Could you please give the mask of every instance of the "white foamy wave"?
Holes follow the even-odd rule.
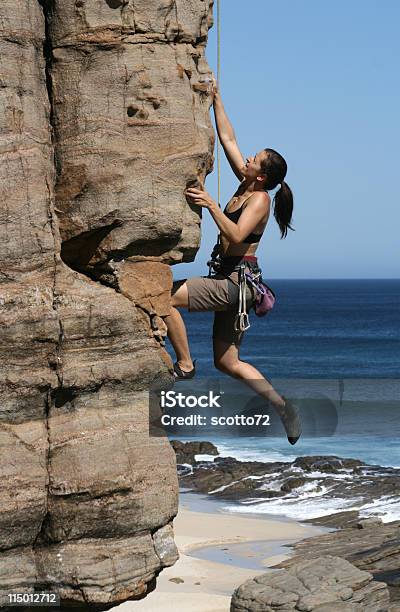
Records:
[[[232,512],[260,513],[265,514],[285,516],[297,520],[303,520],[325,516],[347,510],[352,509],[350,506],[358,501],[357,498],[347,500],[339,498],[323,498],[319,493],[314,494],[290,500],[285,497],[278,500],[269,500],[261,503],[249,505],[226,506],[222,509]]]
[[[281,487],[283,483],[284,483],[286,479],[284,478],[277,478],[277,479],[270,481],[266,482],[260,486],[258,490],[275,491],[281,491]]]
[[[297,520],[311,519],[338,513],[344,511],[359,511],[359,516],[363,518],[372,517],[379,517],[385,523],[400,519],[400,496],[384,496],[371,502],[363,503],[363,497],[356,497],[349,499],[330,497],[324,495],[333,489],[313,483],[308,483],[294,490],[289,494],[278,499],[267,500],[260,502],[260,498],[249,498],[239,504],[225,506],[224,510],[231,512],[258,513],[284,516]]]
[[[350,481],[354,479],[354,475],[352,474],[350,470],[341,470],[335,473],[315,471],[307,472],[301,470],[306,478],[318,478],[322,479],[327,478],[331,478],[337,480],[350,480]]]
[[[214,461],[216,457],[215,455],[205,454],[196,454],[194,457],[196,461],[202,462],[200,461],[208,462],[212,462]]]
[[[284,499],[286,502],[306,500],[312,497],[320,497],[329,492],[329,488],[321,485],[318,481],[316,482],[309,482],[302,485],[298,487],[292,489],[292,491],[283,497],[273,500],[277,503],[279,503]],[[246,504],[260,503],[260,498],[248,498],[240,503]]]
[[[221,486],[213,490],[207,492],[211,495],[218,492],[221,492],[240,482],[247,480],[256,480],[262,477],[250,476],[248,476],[241,479],[232,482],[226,485]]]
[[[334,487],[329,487],[322,485],[320,481],[313,482],[308,482],[292,489],[284,498],[286,500],[291,499],[295,499],[297,500],[307,498],[313,496],[320,496],[330,491]],[[257,490],[276,491],[281,491],[281,486],[285,481],[285,479],[281,480],[278,480],[271,484],[264,484]],[[261,498],[254,498],[251,502],[259,502]],[[248,503],[250,498],[245,500],[241,503]]]
[[[298,455],[287,455],[277,450],[269,449],[266,451],[262,449],[241,449],[229,446],[219,442],[217,445],[221,457],[233,457],[238,460],[243,461],[259,461],[267,463],[277,462],[277,461],[290,463],[296,459]]]
[[[393,521],[400,520],[400,496],[387,496],[383,496],[377,500],[363,505],[359,509],[359,515],[364,518],[371,517],[380,517],[384,523]]]
[[[268,474],[264,477],[271,478],[268,480],[259,487],[259,490],[274,491],[281,491],[282,485],[286,483],[287,479],[293,477],[293,472],[300,474],[308,479],[314,479],[314,481],[307,482],[297,487],[293,487],[292,492],[288,494],[285,498],[294,496],[298,497],[298,494],[302,491],[307,492],[313,490],[319,490],[323,481],[329,478],[334,481],[341,481],[339,480],[351,481],[353,476],[349,473],[334,473],[314,471],[312,472],[306,472],[301,468],[290,468],[288,475],[286,469],[281,473]],[[325,485],[326,491],[332,491],[339,483],[335,482],[329,486]]]

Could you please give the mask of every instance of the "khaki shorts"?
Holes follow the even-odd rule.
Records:
[[[239,297],[238,278],[238,272],[234,271],[227,275],[217,274],[210,277],[204,276],[192,278],[174,282],[172,293],[183,283],[186,282],[188,291],[188,312],[214,311],[213,338],[218,338],[230,344],[240,345],[245,332],[235,331],[234,326],[235,318],[238,312],[238,301]],[[248,313],[255,299],[255,290],[247,285],[246,292],[246,310]]]

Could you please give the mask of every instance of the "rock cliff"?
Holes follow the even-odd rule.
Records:
[[[212,21],[212,0],[2,0],[0,7],[0,346],[2,366],[0,376],[0,441],[2,454],[0,488],[0,594],[45,589],[59,592],[66,607],[78,602],[103,608],[132,597],[140,597],[153,587],[158,573],[177,559],[171,522],[177,511],[177,480],[174,454],[167,441],[148,435],[148,388],[155,377],[171,377],[171,361],[164,347],[165,327],[161,318],[168,313],[172,277],[169,264],[193,259],[200,241],[200,212],[185,201],[184,187],[203,180],[212,167],[213,132],[209,117],[208,66],[203,53]]]

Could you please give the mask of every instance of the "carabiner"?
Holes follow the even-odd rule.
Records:
[[[234,330],[237,331],[245,331],[250,328],[250,324],[249,320],[248,315],[247,313],[238,313],[235,318],[234,326]]]

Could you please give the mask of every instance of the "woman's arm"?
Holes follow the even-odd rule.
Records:
[[[229,241],[235,244],[241,243],[246,236],[255,230],[257,225],[263,218],[268,210],[269,217],[270,203],[270,196],[265,192],[257,192],[251,195],[239,219],[237,224],[228,218],[217,204],[207,192],[194,188],[188,188],[185,193],[195,203],[208,209],[220,231]]]
[[[213,85],[214,91],[213,107],[218,136],[230,165],[237,178],[241,181],[243,177],[240,171],[245,163],[244,159],[237,144],[235,134],[232,126],[226,114],[218,88],[215,80]]]

